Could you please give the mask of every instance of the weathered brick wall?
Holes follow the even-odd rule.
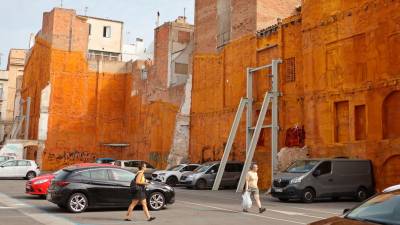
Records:
[[[201,53],[209,53],[216,52],[217,41],[216,37],[217,33],[217,20],[216,22],[217,14],[217,7],[216,0],[195,0],[195,22],[194,43],[195,41],[194,48],[194,52]]]
[[[400,129],[397,123],[388,123],[400,120],[400,112],[396,108],[400,99],[400,60],[396,53],[400,50],[398,34],[400,29],[398,12],[400,5],[399,1],[308,1],[304,2],[302,15],[288,18],[276,29],[270,28],[257,38],[256,51],[250,37],[245,45],[244,39],[232,42],[218,55],[198,55],[194,57],[194,63],[191,135],[191,156],[195,159],[218,160],[221,156],[239,99],[245,92],[245,67],[268,64],[275,58],[281,58],[285,61],[280,67],[280,86],[283,95],[280,99],[280,120],[279,146],[284,147],[285,130],[298,124],[306,127],[306,143],[310,148],[311,157],[332,157],[343,156],[372,160],[378,189],[399,183],[398,166],[400,162]],[[270,151],[270,130],[263,130],[256,152],[266,154],[261,158],[255,158],[265,169],[261,171],[261,186],[265,188],[269,185]],[[257,74],[254,82],[256,99],[255,117],[262,97],[270,86],[266,75],[270,72],[264,71]],[[242,150],[244,144],[244,131],[242,123],[234,147]],[[241,54],[246,55],[245,59],[234,61]],[[206,86],[207,78],[213,85]],[[271,120],[267,117],[265,125]],[[365,135],[358,135],[365,130]],[[294,62],[295,68],[290,68]]]

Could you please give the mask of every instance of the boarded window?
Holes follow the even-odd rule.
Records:
[[[355,123],[355,139],[358,140],[365,140],[366,138],[366,109],[365,105],[357,105],[359,106],[355,106],[354,116],[356,117],[354,119]]]
[[[89,25],[89,35],[91,35],[91,31],[92,27],[90,23]]]
[[[396,138],[400,137],[400,91],[396,91],[391,93],[391,94],[387,96],[383,103],[382,113],[383,115],[383,122],[382,120],[383,126],[383,138],[386,139]]]
[[[178,34],[178,42],[181,43],[186,43],[190,42],[190,33],[185,31],[179,31]]]
[[[287,84],[288,83],[295,82],[296,80],[296,66],[295,57],[293,57],[285,60],[285,65],[286,79],[285,79]]]
[[[103,29],[103,37],[108,38],[112,37],[111,36],[111,27],[109,26],[104,26]]]
[[[336,102],[335,105],[335,136],[335,142],[345,142],[349,141],[349,102],[347,101],[342,101],[340,102]]]
[[[180,63],[175,63],[175,73],[180,74],[188,74],[188,64]]]

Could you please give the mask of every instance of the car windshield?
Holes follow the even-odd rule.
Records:
[[[358,207],[354,209],[344,217],[354,220],[370,222],[387,225],[400,225],[400,190],[397,191],[395,191],[388,193],[383,193],[367,201]]]
[[[285,172],[292,173],[306,173],[313,169],[315,166],[319,161],[315,160],[300,160],[296,161],[287,168]]]
[[[169,169],[167,170],[169,171],[177,171],[181,170],[184,166],[182,165],[178,165],[173,167]]]

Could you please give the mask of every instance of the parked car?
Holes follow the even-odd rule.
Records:
[[[145,177],[146,179],[151,180],[152,180],[152,174],[157,170],[152,165],[145,161],[139,160],[116,160],[113,164],[116,166],[123,168],[132,172],[135,173],[140,169],[138,168],[141,162],[143,162],[146,164]]]
[[[47,197],[49,201],[54,203],[63,208],[67,208],[70,212],[77,213],[84,212],[87,208],[116,207],[123,207],[127,208],[131,202],[130,197],[130,182],[134,179],[135,174],[124,169],[113,167],[97,166],[99,167],[71,167],[64,169],[52,180]],[[148,208],[152,210],[159,210],[168,204],[173,204],[175,200],[175,193],[173,188],[165,184],[156,182],[152,182],[146,188]]]
[[[40,172],[39,168],[35,162],[36,161],[28,160],[10,160],[0,163],[0,178],[20,178],[31,179],[35,177],[40,174]]]
[[[189,188],[202,189],[211,188],[213,185],[219,168],[220,162],[216,161],[217,162],[209,162],[204,164],[196,169],[192,172],[188,172],[181,176],[180,183],[184,185]],[[226,164],[225,171],[222,178],[221,183],[221,187],[236,187],[240,179],[241,173],[243,169],[243,162],[231,161]]]
[[[178,165],[173,167],[167,170],[165,170],[155,171],[152,175],[152,179],[160,182],[165,183],[171,186],[176,186],[176,184],[178,184],[181,177],[184,172],[190,172],[194,170],[200,166],[199,164],[180,164]]]
[[[53,179],[58,173],[62,171],[63,170],[59,170],[53,173],[47,174],[46,174],[39,176],[27,181],[26,184],[26,193],[32,195],[37,195],[45,198],[48,192],[48,189]],[[84,167],[99,166],[99,164],[95,163],[80,163],[82,164],[77,164],[71,166],[73,167]],[[100,164],[100,166],[112,166],[114,165],[108,164]]]
[[[115,160],[112,158],[99,158],[95,160],[95,163],[102,164],[112,164]]]
[[[371,225],[375,224],[390,225],[400,225],[400,184],[387,189],[381,193],[369,199],[360,205],[352,209],[345,209],[343,216],[334,217],[316,222],[309,224],[312,225],[329,225],[334,224],[341,225],[339,224],[348,225]]]
[[[13,159],[15,159],[13,157],[9,156],[0,156],[0,163]]]
[[[309,160],[299,160],[294,162],[287,170],[282,173],[277,174],[273,181],[271,192],[272,196],[278,198],[282,201],[286,201],[292,199],[300,199],[304,202],[309,203],[313,202],[317,198],[332,198],[336,199],[342,197],[354,197],[359,201],[363,201],[374,194],[374,182],[371,162],[367,160],[335,159],[311,159]]]

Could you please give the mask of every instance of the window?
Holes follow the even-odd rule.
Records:
[[[116,166],[121,166],[121,162],[119,161],[117,161],[113,164]]]
[[[320,171],[320,175],[328,174],[331,173],[331,162],[329,161],[325,161],[327,162],[323,162],[318,166],[317,170],[319,170]]]
[[[114,181],[125,182],[130,182],[135,178],[135,174],[132,173],[124,170],[116,169],[109,169],[109,174],[110,180]]]
[[[196,169],[197,168],[199,167],[196,165],[190,165],[186,167],[185,170],[186,171],[192,171]]]
[[[395,91],[391,93],[390,93],[385,99],[383,103],[382,110],[382,114],[383,138],[385,139],[389,139],[396,138],[400,137],[400,115],[399,111],[400,107],[400,91]]]
[[[129,162],[124,162],[124,166],[127,167],[139,167],[139,162],[137,161],[127,161]]]
[[[187,75],[188,73],[188,64],[180,63],[175,63],[175,73],[179,74],[183,74]]]
[[[215,165],[210,168],[207,172],[209,174],[213,173],[212,172],[213,170],[214,173],[218,173],[217,172],[219,168],[219,164],[217,165]]]
[[[288,83],[295,82],[296,78],[296,66],[295,57],[293,57],[285,60],[285,64],[286,79],[286,83]]]
[[[103,169],[94,169],[96,170],[91,170],[90,173],[91,179],[97,180],[101,180],[105,181],[108,180],[108,174],[107,170]]]
[[[108,38],[112,37],[111,36],[111,27],[109,26],[104,26],[103,29],[103,37]]]
[[[17,162],[15,161],[10,161],[5,163],[1,166],[6,167],[12,167],[17,165]]]
[[[18,163],[18,166],[31,166],[30,162],[28,161],[18,161],[17,165]]]
[[[71,176],[71,179],[74,180],[87,180],[91,178],[90,173],[91,172],[87,170],[85,171],[81,171],[77,172]]]
[[[147,162],[143,162],[145,163],[147,168],[152,169],[154,169],[154,166],[153,166]]]
[[[89,35],[91,35],[91,28],[92,28],[91,24],[89,24]]]
[[[243,165],[239,164],[235,164],[237,163],[233,164],[227,164],[225,170],[227,172],[241,172],[243,168]]]

